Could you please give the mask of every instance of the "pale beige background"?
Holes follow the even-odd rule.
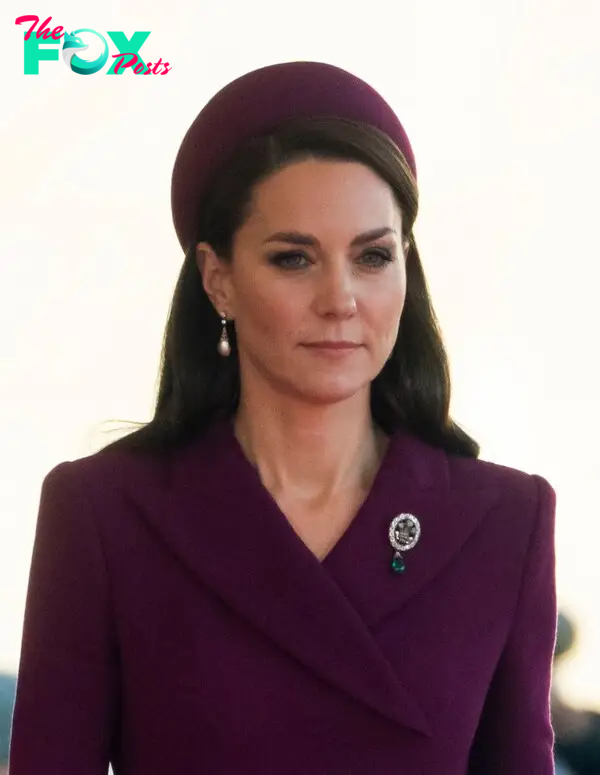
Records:
[[[483,458],[545,475],[558,492],[558,582],[561,601],[583,625],[578,651],[562,677],[570,698],[600,707],[600,610],[600,505],[598,296],[600,288],[598,215],[600,58],[599,53],[600,6],[591,0],[510,2],[495,0],[375,0],[360,5],[312,0],[291,4],[267,0],[216,2],[42,2],[34,5],[8,0],[2,7],[3,49],[0,130],[0,668],[15,669],[41,479],[57,462],[89,453],[101,442],[100,424],[112,418],[147,419],[151,408],[162,330],[181,256],[170,220],[169,187],[172,164],[181,137],[205,100],[228,80],[254,67],[282,60],[317,59],[344,66],[370,81],[393,104],[414,143],[423,200],[417,230],[423,259],[451,357],[454,383],[453,415],[481,442]],[[13,24],[18,15],[34,12],[70,29],[152,31],[142,50],[147,59],[167,58],[173,69],[167,76],[77,76],[60,62],[41,62],[39,76],[23,76],[22,30]]]

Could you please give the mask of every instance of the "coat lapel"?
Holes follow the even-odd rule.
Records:
[[[429,446],[411,434],[402,432],[397,434],[384,464],[382,474],[371,493],[366,506],[325,560],[324,564],[369,628],[388,615],[399,610],[443,570],[445,566],[459,555],[461,548],[499,499],[501,489],[476,473],[481,465],[480,461],[463,459],[458,465],[465,475],[452,475],[449,457],[445,451]],[[417,546],[403,554],[407,568],[404,574],[397,575],[392,572],[390,566],[394,551],[389,542],[388,531],[390,523],[395,516],[406,512],[418,517],[421,527],[421,535]]]
[[[331,684],[389,718],[428,737],[432,730],[416,698],[407,690],[370,635],[368,624],[416,593],[460,547],[489,503],[489,496],[483,498],[475,515],[450,489],[443,455],[420,445],[407,434],[398,434],[392,441],[370,495],[350,527],[323,564],[303,544],[242,453],[228,423],[218,423],[175,457],[165,477],[157,476],[154,492],[140,486],[130,492],[141,512],[198,580],[277,644]],[[391,549],[387,543],[387,525],[398,510],[418,514],[424,528],[420,544],[407,554],[408,574],[399,578],[390,572]],[[449,526],[447,517],[459,511],[458,529]],[[353,558],[364,562],[364,574],[352,566]],[[348,582],[347,590],[335,580],[338,576]]]

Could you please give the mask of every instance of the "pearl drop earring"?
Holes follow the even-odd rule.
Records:
[[[230,355],[231,351],[231,347],[228,336],[226,325],[226,317],[221,313],[221,318],[222,328],[221,335],[218,344],[217,349],[220,355],[225,357]]]

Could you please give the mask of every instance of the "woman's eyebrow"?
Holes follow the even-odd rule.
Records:
[[[286,242],[291,244],[318,247],[320,246],[319,240],[312,235],[294,231],[286,231],[282,232],[276,232],[266,239],[263,244],[271,242]],[[378,239],[389,234],[396,234],[395,230],[389,227],[380,227],[357,235],[351,242],[352,247],[363,245]]]

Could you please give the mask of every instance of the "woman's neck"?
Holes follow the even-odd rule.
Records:
[[[300,405],[298,401],[281,406],[275,402],[255,402],[242,398],[234,423],[235,434],[247,458],[257,469],[264,485],[272,493],[314,509],[323,507],[343,494],[358,490],[369,491],[386,449],[388,439],[373,423],[367,394],[366,398],[358,395],[347,401],[327,406]]]

